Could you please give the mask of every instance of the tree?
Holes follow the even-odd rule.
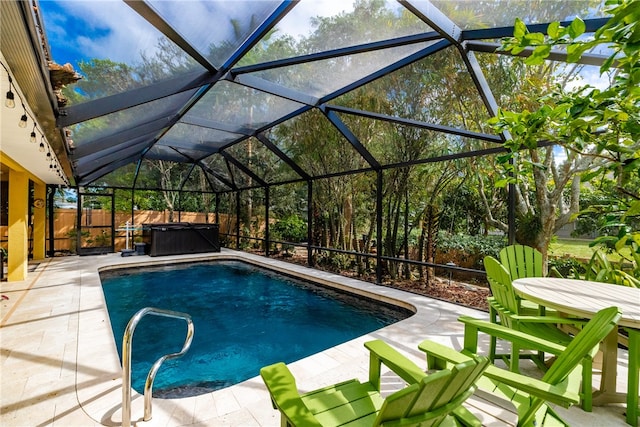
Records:
[[[631,264],[631,268],[607,265],[606,258],[597,257],[593,259],[594,278],[620,284],[640,286],[640,232],[635,225],[640,214],[640,194],[637,187],[629,185],[633,176],[640,176],[640,2],[629,0],[610,0],[606,3],[612,18],[589,39],[581,38],[585,30],[585,23],[578,17],[566,28],[555,22],[549,25],[546,36],[540,33],[530,33],[523,21],[517,20],[513,37],[504,40],[503,48],[515,54],[529,47],[533,49],[533,53],[527,60],[528,64],[537,65],[546,59],[554,46],[566,47],[569,61],[577,62],[582,55],[597,46],[606,46],[612,53],[600,68],[601,74],[615,69],[613,82],[607,89],[601,90],[587,86],[569,92],[559,88],[547,97],[548,102],[533,112],[525,111],[518,113],[501,111],[494,123],[498,129],[510,131],[515,138],[504,145],[510,150],[510,157],[515,157],[521,148],[534,149],[540,141],[551,141],[564,147],[570,152],[580,155],[587,153],[600,160],[590,172],[583,175],[583,180],[588,180],[599,174],[609,174],[616,179],[615,196],[618,202],[608,208],[608,213],[615,223],[608,221],[608,226],[616,225],[620,232],[613,238],[606,236],[595,240],[594,245],[611,244],[624,261]]]

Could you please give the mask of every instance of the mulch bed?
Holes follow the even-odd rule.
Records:
[[[485,311],[488,311],[487,297],[490,295],[490,290],[486,287],[474,285],[468,283],[437,277],[428,284],[422,282],[407,280],[395,280],[383,285],[422,295]],[[307,266],[306,256],[298,256],[297,254],[292,256],[271,256],[274,258],[288,262]],[[375,277],[358,277],[350,271],[334,273],[370,282],[375,282]]]
[[[422,286],[415,282],[395,282],[389,286],[422,295],[442,300],[485,311],[488,311],[487,297],[490,295],[489,289],[461,282],[451,281],[444,279],[437,278],[427,285]]]

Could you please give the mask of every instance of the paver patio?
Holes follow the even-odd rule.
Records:
[[[122,258],[117,254],[99,256],[51,258],[38,263],[25,281],[0,283],[2,293],[0,340],[2,350],[1,369],[2,380],[0,426],[64,426],[121,425],[121,368],[100,285],[98,269],[112,265],[131,265],[190,260],[207,260],[224,257],[253,260],[279,270],[288,270],[305,277],[349,287],[387,301],[402,301],[418,310],[412,317],[291,364],[291,369],[303,391],[350,378],[367,379],[368,355],[362,344],[369,339],[383,339],[420,364],[424,365],[423,355],[417,349],[417,343],[427,338],[458,348],[462,345],[463,325],[456,320],[461,314],[487,318],[487,313],[441,301],[324,272],[229,250],[216,254],[152,258],[144,256]],[[196,397],[166,400],[153,399],[153,420],[142,422],[143,408],[141,395],[134,393],[132,407],[133,424],[155,426],[279,426],[279,413],[272,409],[267,392],[256,371],[256,377],[234,386]],[[578,407],[557,410],[571,425],[590,426],[624,426],[624,406],[595,407],[593,413],[586,413]],[[627,352],[619,350],[618,388],[623,392],[626,387]],[[504,425],[504,422],[485,413],[480,413],[486,425]],[[386,375],[383,386],[390,390],[397,385],[394,378]],[[497,409],[490,407],[486,411],[500,417]],[[482,405],[482,401],[473,400],[472,404]],[[593,380],[597,386],[599,379],[597,375]]]

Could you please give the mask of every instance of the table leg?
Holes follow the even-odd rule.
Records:
[[[618,360],[617,353],[618,333],[617,328],[614,328],[611,333],[609,333],[603,342],[602,348],[603,356],[602,376],[600,390],[604,393],[616,393],[617,365]]]
[[[594,393],[593,404],[599,406],[614,403],[626,402],[626,422],[634,427],[638,427],[638,417],[640,413],[638,406],[640,398],[640,330],[627,328],[626,329],[629,333],[628,356],[629,360],[628,371],[627,393],[616,393],[616,386],[617,364],[617,354],[618,332],[616,328],[606,337],[602,344],[603,360],[602,375],[600,389],[598,392]]]
[[[612,403],[626,402],[626,395],[623,393],[616,393],[617,373],[618,331],[616,327],[607,336],[602,343],[601,348],[603,355],[601,383],[599,391],[593,394],[593,405],[600,406]]]

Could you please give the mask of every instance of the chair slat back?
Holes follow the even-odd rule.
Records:
[[[543,266],[543,260],[541,252],[534,248],[518,244],[505,247],[500,252],[500,261],[508,270],[512,280],[527,277],[544,277]]]
[[[452,410],[460,406],[475,390],[475,383],[484,372],[490,363],[488,358],[479,356],[456,365],[450,370],[442,370],[426,376],[418,384],[414,384],[387,397],[373,426],[384,425],[388,423],[398,423],[404,426],[438,426]]]
[[[575,367],[577,367],[582,361],[616,326],[621,316],[620,310],[616,307],[609,307],[598,311],[593,317],[571,341],[543,377],[543,381],[547,382],[554,385],[565,380]]]
[[[514,314],[519,314],[519,305],[514,291],[512,285],[512,281],[508,271],[498,260],[491,256],[486,256],[483,261],[489,284],[493,295],[498,303],[507,310]],[[501,316],[501,321],[510,328],[509,320],[502,318],[507,316]]]
[[[566,348],[558,357],[542,378],[542,381],[552,385],[557,385],[563,382],[571,375],[574,370],[582,367],[581,363],[585,357],[594,351],[598,345],[615,327],[621,316],[620,310],[615,306],[600,310],[573,339]],[[519,416],[519,425],[529,425],[535,419],[536,413],[545,403],[544,399],[536,397],[532,397],[530,401],[530,405],[525,413]],[[572,385],[576,389],[568,390],[578,394],[581,386],[577,383],[567,383]]]

